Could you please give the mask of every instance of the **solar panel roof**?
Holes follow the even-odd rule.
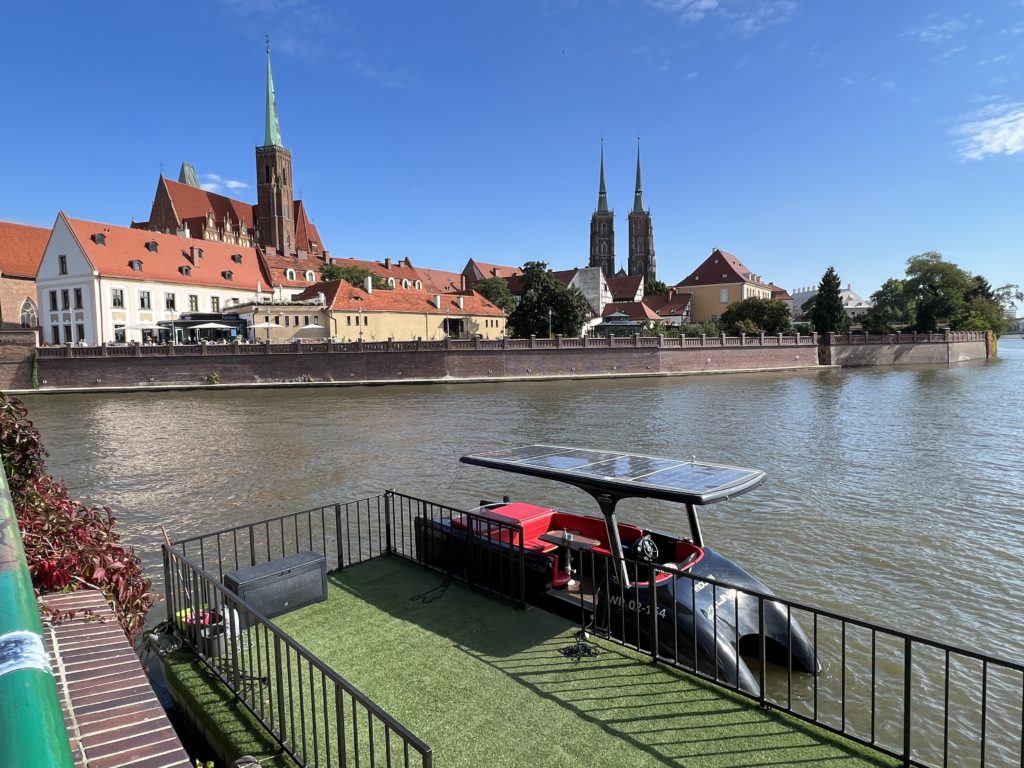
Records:
[[[730,498],[757,487],[764,481],[765,471],[702,462],[660,458],[628,453],[539,445],[521,447],[463,456],[461,460],[465,463],[563,481],[591,491],[609,491],[621,497],[650,497],[696,504],[706,504]]]

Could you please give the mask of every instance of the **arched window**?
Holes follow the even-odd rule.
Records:
[[[308,282],[312,282],[315,280],[315,276],[313,271],[308,269],[305,273],[305,278]]]
[[[389,277],[388,279],[387,277],[387,284],[388,288],[392,288],[392,290],[395,286],[395,280],[393,277]]]
[[[20,314],[21,322],[21,326],[25,328],[35,328],[38,324],[38,312],[35,303],[27,297],[22,304]]]
[[[415,283],[415,287],[418,291],[422,289],[422,283],[420,280],[416,280]]]
[[[288,268],[285,274],[287,280],[294,281],[296,278],[296,273],[294,269]]]
[[[402,287],[407,290],[410,286],[410,281],[407,279],[403,279],[402,282]]]

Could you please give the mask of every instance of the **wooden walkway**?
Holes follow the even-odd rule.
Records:
[[[45,642],[50,655],[75,764],[78,768],[194,768],[164,712],[134,651],[103,596],[96,591],[86,590],[72,593],[49,595],[42,598],[48,608],[75,613],[74,618],[58,624],[44,623]]]

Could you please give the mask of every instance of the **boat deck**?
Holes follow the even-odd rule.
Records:
[[[879,766],[899,763],[780,713],[761,711],[754,702],[660,665],[652,665],[647,657],[597,639],[598,655],[576,662],[559,652],[573,643],[579,625],[539,609],[520,610],[396,557],[374,560],[330,575],[329,600],[279,617],[274,621],[431,745],[439,768],[470,766],[677,766],[719,768],[726,766]]]

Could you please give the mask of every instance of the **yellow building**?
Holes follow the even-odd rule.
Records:
[[[692,294],[690,305],[692,322],[696,323],[719,317],[730,304],[749,298],[772,298],[771,286],[763,281],[760,275],[753,274],[736,256],[716,248],[698,268],[676,286],[678,292]]]
[[[440,340],[447,338],[470,338],[499,339],[506,334],[506,317],[504,312],[478,293],[471,291],[463,293],[437,293],[398,286],[390,289],[374,289],[368,282],[358,289],[345,281],[325,281],[312,286],[296,297],[297,301],[317,299],[321,293],[324,297],[324,309],[327,314],[327,335],[339,341]]]

